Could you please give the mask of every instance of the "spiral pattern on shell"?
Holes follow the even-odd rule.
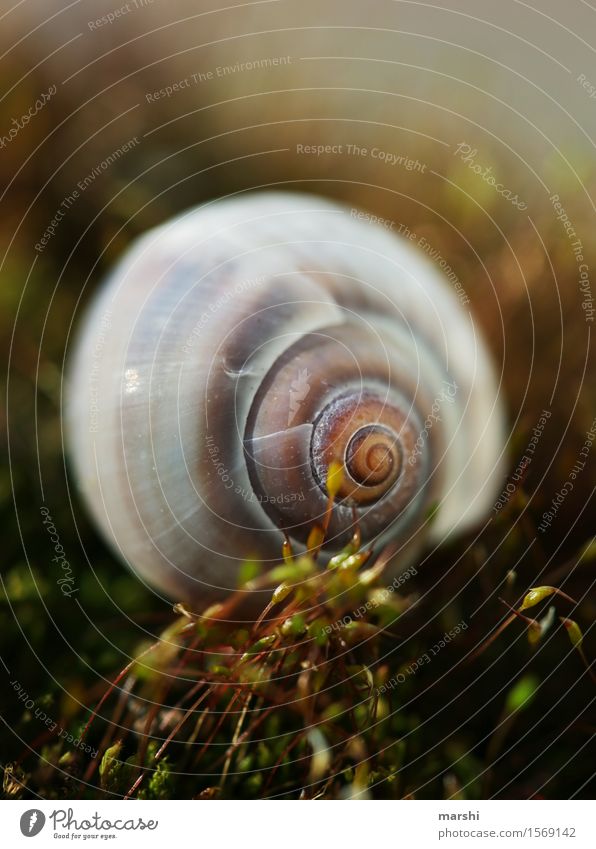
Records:
[[[198,602],[222,597],[237,587],[239,567],[245,559],[279,560],[283,529],[299,552],[313,524],[322,520],[328,500],[326,480],[332,462],[343,466],[343,480],[331,514],[324,557],[339,551],[359,524],[364,542],[378,546],[395,539],[401,564],[424,543],[437,541],[482,519],[500,482],[503,423],[495,376],[479,332],[438,271],[410,245],[343,206],[307,195],[261,192],[213,202],[181,215],[144,236],[135,244],[100,291],[86,316],[72,360],[69,384],[68,434],[77,480],[98,525],[121,556],[139,575],[174,599]]]

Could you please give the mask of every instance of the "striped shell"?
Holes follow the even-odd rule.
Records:
[[[409,244],[348,208],[306,194],[256,193],[212,202],[181,215],[139,238],[101,288],[85,318],[71,362],[67,411],[68,439],[80,490],[103,534],[138,575],[171,598],[198,604],[225,596],[237,586],[239,568],[246,559],[279,560],[283,528],[298,551],[303,549],[309,529],[324,513],[327,502],[326,481],[331,461],[343,464],[343,485],[333,509],[324,556],[333,555],[350,537],[357,519],[364,541],[379,547],[391,539],[398,543],[397,564],[402,564],[425,543],[435,543],[478,522],[489,508],[501,479],[503,421],[494,374],[478,330],[439,272]]]

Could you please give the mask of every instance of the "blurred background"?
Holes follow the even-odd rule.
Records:
[[[581,454],[596,417],[596,365],[593,346],[595,136],[596,122],[595,10],[585,1],[455,0],[433,4],[406,0],[265,0],[227,5],[216,0],[79,0],[27,0],[0,12],[0,335],[6,355],[2,441],[9,457],[0,474],[3,551],[3,586],[0,649],[7,681],[0,685],[6,794],[60,795],[65,789],[46,769],[65,753],[18,695],[22,691],[74,734],[82,712],[139,643],[167,623],[171,608],[136,582],[104,548],[70,486],[61,443],[62,366],[81,312],[110,266],[136,235],[193,205],[223,195],[265,187],[314,192],[350,203],[426,238],[436,261],[452,268],[493,351],[508,411],[510,469],[514,472],[544,411],[549,414],[531,463],[480,547],[443,552],[426,566],[417,589],[426,599],[417,614],[427,623],[432,639],[465,610],[481,610],[471,640],[483,640],[504,616],[499,594],[514,602],[528,586],[553,583],[578,599],[587,657],[594,657],[594,518],[595,448]],[[594,763],[587,754],[594,734],[593,683],[559,627],[537,653],[519,635],[506,656],[499,651],[450,679],[453,687],[472,687],[453,715],[435,719],[437,749],[428,741],[404,756],[418,762],[388,794],[444,797],[446,776],[465,784],[454,765],[465,751],[465,774],[478,776],[495,750],[489,746],[511,681],[531,671],[541,690],[511,733],[511,755],[494,765],[489,785],[471,782],[468,796],[589,795]],[[77,595],[65,596],[41,509],[48,509],[72,571]],[[545,533],[536,529],[579,458],[586,462]],[[436,708],[441,692],[427,692],[420,672],[421,689],[409,715],[413,726]],[[452,597],[451,610],[434,618],[432,609]],[[331,147],[320,154],[304,153],[306,145]]]

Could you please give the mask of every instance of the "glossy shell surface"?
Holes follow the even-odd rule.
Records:
[[[356,211],[314,196],[263,192],[216,201],[185,213],[139,238],[100,289],[84,318],[71,359],[67,405],[68,440],[78,487],[105,537],[139,577],[174,600],[200,602],[222,597],[237,587],[238,569],[245,559],[279,560],[284,527],[298,552],[303,548],[309,527],[321,518],[326,506],[325,476],[332,459],[346,463],[344,487],[333,511],[325,555],[332,555],[349,538],[356,517],[366,541],[379,547],[395,539],[405,558],[424,541],[430,545],[479,522],[489,509],[502,476],[503,419],[494,372],[479,331],[436,267],[395,234],[360,219]]]

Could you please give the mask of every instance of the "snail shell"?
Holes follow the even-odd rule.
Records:
[[[424,542],[433,542],[470,527],[484,516],[500,483],[503,419],[493,370],[478,331],[438,271],[409,244],[344,207],[309,195],[257,193],[209,203],[170,220],[137,241],[99,292],[83,324],[71,365],[67,411],[68,437],[78,483],[100,529],[136,573],[174,599],[196,603],[221,598],[237,587],[239,565],[247,559],[279,560],[283,528],[297,551],[303,550],[309,530],[325,514],[327,474],[332,460],[343,465],[343,481],[331,514],[324,557],[336,553],[352,535],[356,520],[366,544],[397,540],[400,563]]]

